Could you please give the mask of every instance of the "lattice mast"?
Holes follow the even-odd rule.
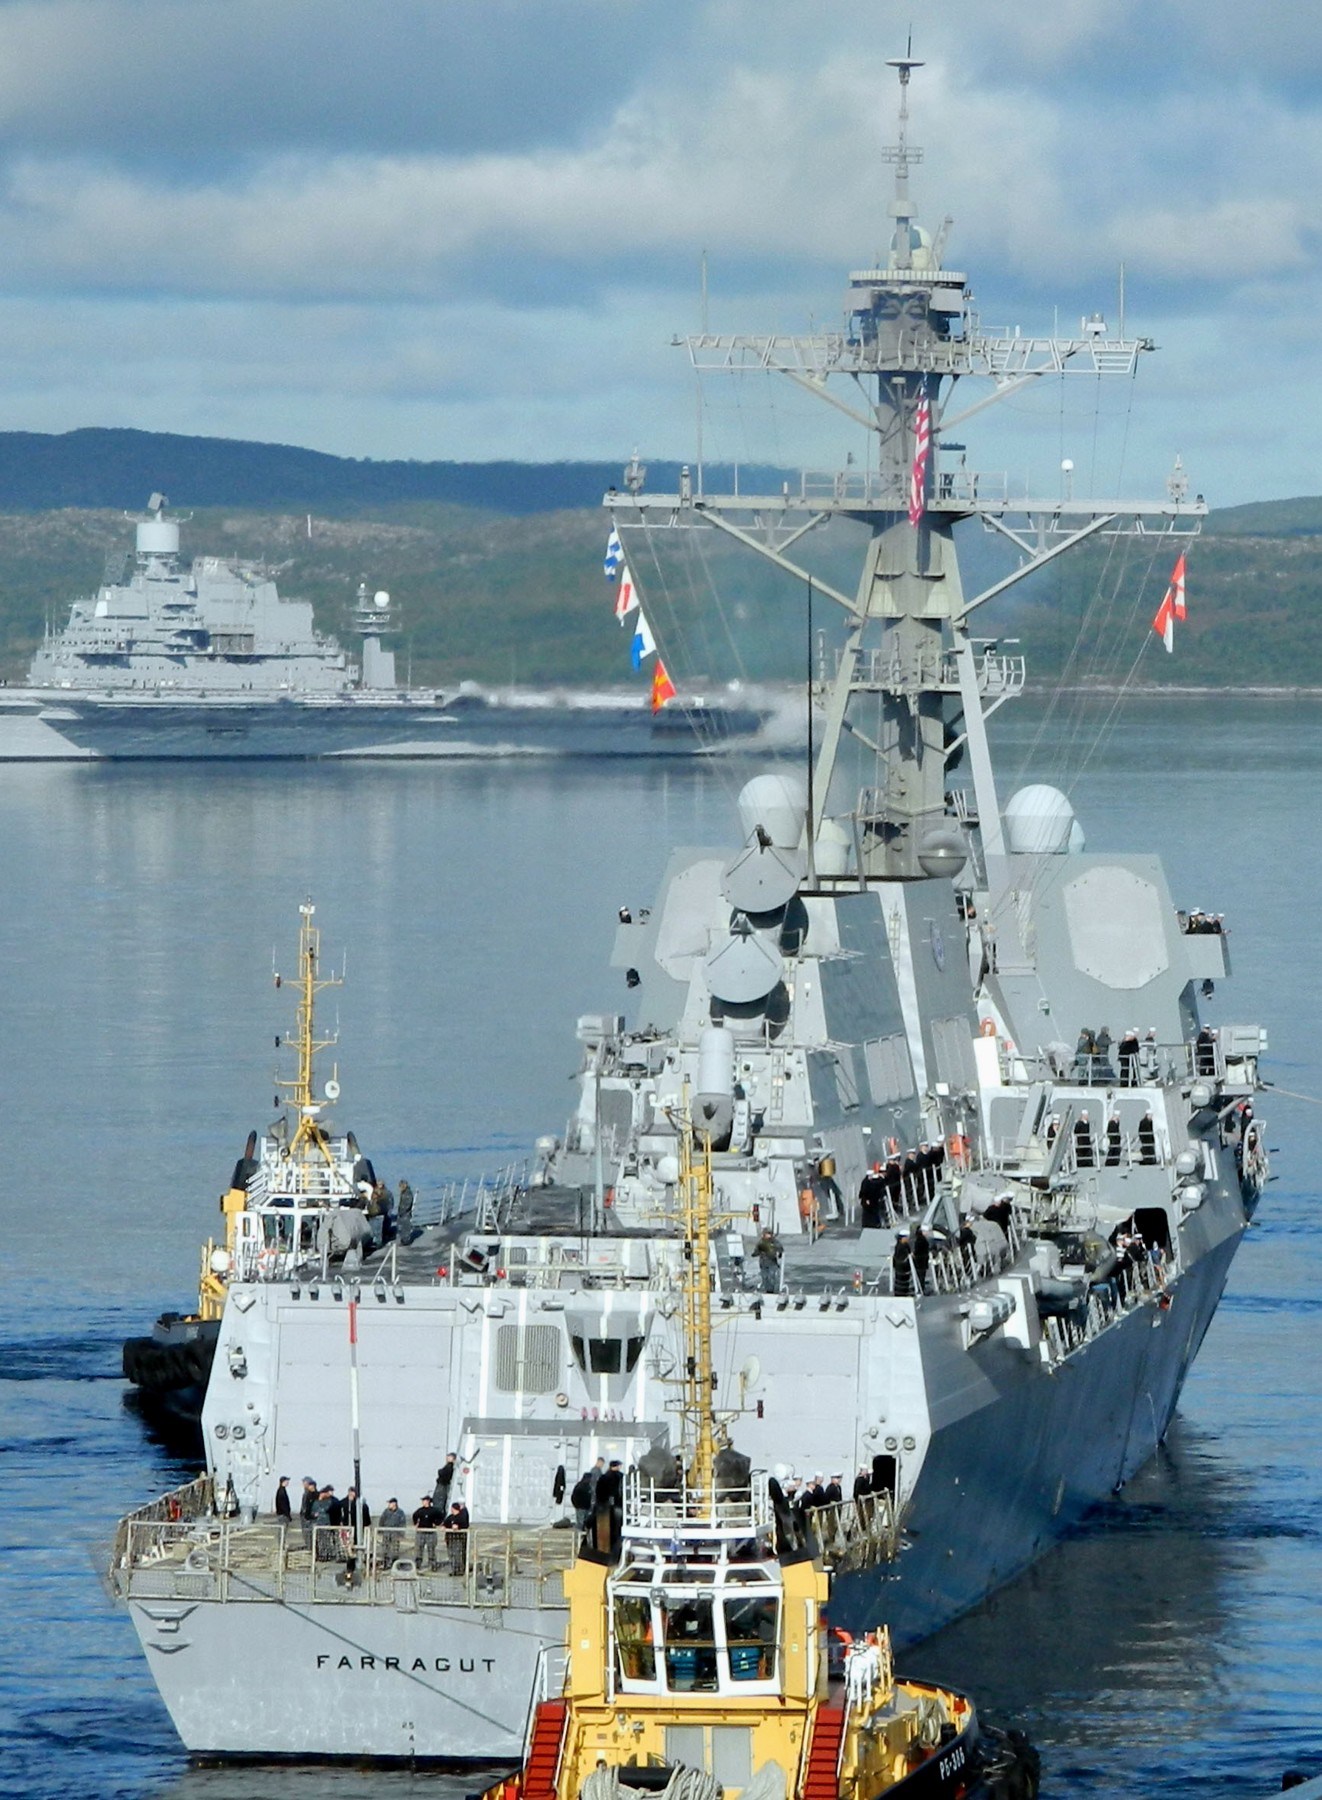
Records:
[[[1156,519],[1161,530],[1191,532],[1205,511],[1201,497],[1191,503],[1178,465],[1166,500],[1096,504],[1071,497],[1011,500],[1005,486],[944,460],[940,437],[984,408],[1045,375],[1129,376],[1152,340],[1110,336],[1099,314],[1083,322],[1078,337],[1036,337],[982,328],[965,275],[942,265],[949,218],[934,237],[920,227],[908,182],[923,153],[909,141],[908,85],[919,60],[892,58],[900,89],[898,142],[882,154],[893,170],[891,243],[874,267],[850,273],[843,330],[806,336],[702,335],[682,339],[697,371],[776,371],[866,427],[873,447],[868,466],[767,495],[712,496],[687,480],[678,495],[607,494],[618,526],[710,524],[796,577],[809,576],[788,552],[810,529],[838,515],[867,525],[869,541],[857,590],[852,596],[813,576],[814,590],[843,609],[847,629],[837,668],[828,682],[813,784],[818,811],[853,817],[862,877],[912,879],[948,868],[952,853],[949,766],[960,749],[968,750],[984,852],[1002,849],[999,807],[986,745],[985,718],[1023,686],[1022,662],[977,649],[967,627],[976,607],[1095,532],[1140,532]],[[952,536],[956,523],[975,516],[1012,540],[1023,561],[1010,576],[971,600],[963,592]],[[841,750],[851,740],[876,773],[848,793]],[[915,443],[924,401],[930,423],[930,452],[915,496]],[[959,382],[972,378],[991,386],[959,411],[953,406]]]

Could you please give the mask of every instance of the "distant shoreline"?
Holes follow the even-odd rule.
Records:
[[[1146,684],[1133,683],[1126,686],[1115,684],[1070,684],[1051,689],[1026,688],[1024,694],[1036,696],[1052,691],[1074,695],[1149,697],[1208,697],[1222,695],[1240,697],[1279,698],[1322,698],[1322,686],[1249,685],[1211,684],[1204,685]]]

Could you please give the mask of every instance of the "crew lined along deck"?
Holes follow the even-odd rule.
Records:
[[[314,1527],[309,1548],[298,1523],[218,1517],[211,1481],[202,1477],[130,1514],[120,1523],[108,1577],[119,1599],[285,1604],[350,1603],[409,1611],[438,1607],[538,1610],[565,1606],[563,1575],[578,1553],[579,1537],[570,1524],[542,1527],[473,1525],[458,1542],[446,1531],[369,1527],[355,1535],[342,1527]],[[899,1532],[887,1495],[815,1508],[810,1518],[828,1568],[853,1569],[889,1561],[898,1553]],[[678,1522],[666,1519],[667,1533]]]

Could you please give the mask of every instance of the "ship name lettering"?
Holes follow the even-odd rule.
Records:
[[[345,1653],[337,1658],[328,1653],[319,1653],[316,1658],[317,1670],[333,1667],[337,1670],[356,1668],[374,1671],[380,1666],[386,1672],[403,1672],[403,1660],[398,1656],[379,1657],[371,1654],[363,1654],[356,1660]],[[409,1662],[407,1672],[435,1673],[444,1674],[455,1672],[456,1665],[451,1658],[442,1656],[431,1659],[416,1656]],[[496,1659],[489,1657],[482,1658],[460,1657],[456,1666],[459,1673],[474,1673],[479,1665],[490,1675],[494,1670]]]

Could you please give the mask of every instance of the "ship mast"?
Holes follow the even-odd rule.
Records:
[[[680,1178],[685,1246],[683,1295],[684,1325],[683,1419],[685,1449],[691,1459],[686,1473],[689,1486],[707,1517],[714,1518],[716,1455],[727,1439],[714,1411],[715,1375],[712,1352],[711,1283],[711,1239],[713,1190],[710,1135],[705,1133],[696,1148],[686,1089],[684,1107],[679,1120]]]
[[[277,1085],[288,1090],[297,1115],[297,1128],[288,1148],[288,1156],[308,1162],[319,1156],[329,1165],[335,1164],[331,1141],[319,1119],[324,1103],[314,1092],[315,1054],[334,1045],[337,1038],[317,1039],[315,1032],[315,998],[323,989],[341,985],[338,977],[319,977],[320,931],[313,923],[315,908],[310,900],[300,904],[299,973],[296,1034],[297,1074],[291,1079],[277,1079]],[[333,1079],[327,1085],[327,1098],[338,1098],[338,1083]]]
[[[871,267],[850,273],[843,329],[806,336],[713,335],[680,338],[697,372],[775,371],[867,429],[873,450],[866,464],[827,475],[805,471],[778,494],[712,495],[700,475],[677,494],[607,493],[617,529],[716,528],[833,602],[844,616],[845,632],[836,667],[817,696],[824,712],[812,782],[818,813],[851,821],[857,864],[850,881],[907,880],[956,872],[977,841],[989,872],[1003,857],[1001,818],[984,721],[1024,687],[1024,661],[978,645],[969,632],[975,609],[1094,534],[1190,536],[1207,509],[1174,482],[1165,500],[1096,503],[1071,496],[1013,498],[1004,477],[984,477],[966,467],[959,444],[943,447],[959,463],[943,466],[942,434],[1043,376],[1131,376],[1152,340],[1109,336],[1100,314],[1083,321],[1078,337],[1034,336],[981,326],[965,274],[942,266],[948,218],[934,237],[919,227],[908,181],[923,152],[909,140],[908,85],[919,63],[909,54],[891,61],[899,80],[899,141],[883,154],[893,168],[891,243]],[[792,553],[800,539],[835,517],[865,525],[870,537],[857,589],[851,596],[802,565]],[[1020,561],[1012,573],[973,597],[964,594],[953,541],[955,524],[972,517],[1008,539]],[[956,790],[951,772],[967,752],[973,795]],[[957,408],[967,381],[990,385]],[[931,445],[925,460],[915,453],[924,434]]]

